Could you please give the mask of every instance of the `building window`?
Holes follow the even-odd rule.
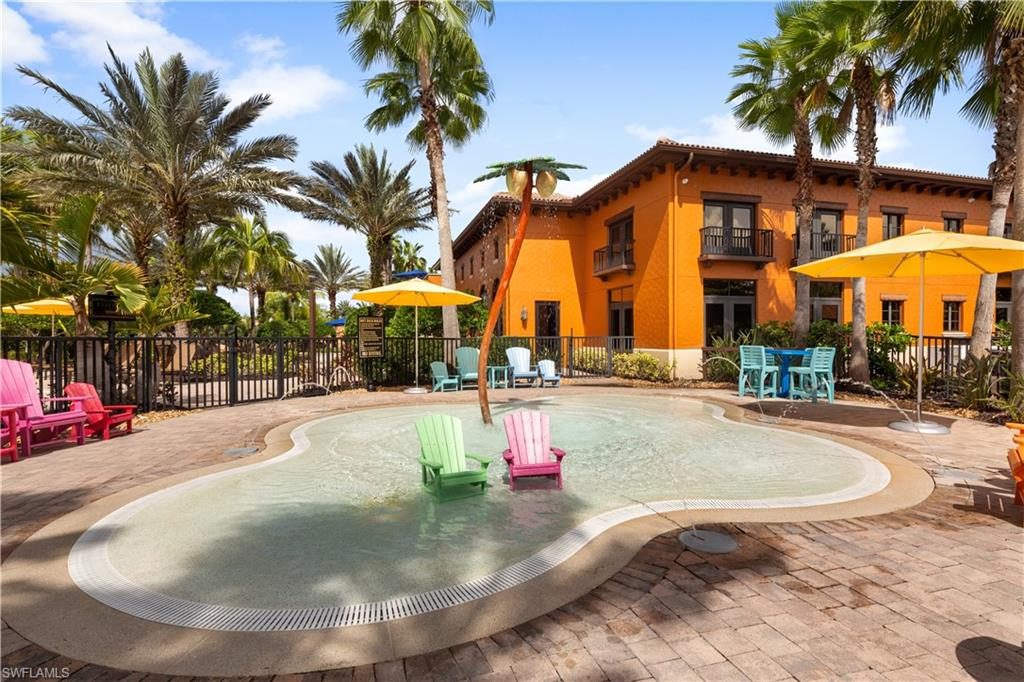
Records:
[[[702,247],[706,253],[752,256],[756,253],[754,236],[755,220],[755,204],[718,201],[705,201],[703,207],[703,240]]]
[[[465,263],[461,263],[463,264],[460,264],[460,274],[459,276],[460,280],[466,279],[465,278]]]
[[[885,324],[902,326],[903,322],[903,300],[882,300],[882,322]]]
[[[755,300],[756,282],[751,280],[727,280],[707,279],[703,281],[704,291],[705,345],[712,346],[715,339],[735,338],[740,334],[750,330],[755,325]]]
[[[944,217],[943,222],[943,227],[944,231],[958,233],[963,233],[963,221],[961,218],[953,217]]]
[[[943,332],[958,332],[962,331],[962,315],[963,301],[943,301]]]
[[[499,242],[498,238],[496,236],[493,240],[494,252],[494,260],[496,261],[500,259]]]
[[[535,301],[535,336],[542,337],[558,337],[560,333],[560,301]]]
[[[611,266],[620,265],[629,265],[633,263],[633,223],[632,214],[608,225],[607,265]]]
[[[838,323],[842,321],[842,297],[843,285],[839,282],[815,282],[810,282],[811,321],[827,320]]]
[[[609,335],[615,337],[630,337],[634,335],[633,286],[629,286],[608,290],[609,326]]]
[[[475,260],[474,256],[470,256],[469,265],[469,274],[472,276],[474,273],[474,260]]]
[[[1004,238],[1013,239],[1013,227],[1012,223],[1006,223],[1004,226]]]
[[[1012,301],[1012,291],[1011,287],[998,287],[996,290],[996,301],[995,318],[996,322],[1009,322],[1010,318],[1010,313]]]
[[[890,239],[896,237],[901,236],[903,232],[903,215],[897,214],[885,213],[882,218],[883,234],[883,239]]]

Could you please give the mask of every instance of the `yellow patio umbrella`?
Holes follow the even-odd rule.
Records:
[[[76,313],[70,302],[64,299],[54,299],[48,298],[34,301],[16,304],[2,307],[2,312],[7,314],[22,315],[51,316],[51,335],[55,334],[55,315],[72,316]]]
[[[427,391],[420,388],[418,382],[418,308],[469,304],[480,300],[479,297],[459,291],[446,288],[421,279],[411,279],[359,292],[353,295],[354,299],[380,305],[393,306],[414,306],[415,334],[414,350],[415,362],[415,387],[408,391],[419,393]]]
[[[925,280],[927,275],[969,275],[992,274],[1024,269],[1024,243],[1003,238],[922,229],[915,232],[796,267],[792,271],[815,278],[894,277],[918,276],[919,280],[919,316],[917,354],[917,393],[915,421],[903,420],[890,423],[890,427],[897,430],[924,433],[948,433],[948,428],[939,424],[922,420],[923,365],[923,341]]]

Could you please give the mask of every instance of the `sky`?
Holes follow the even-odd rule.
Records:
[[[491,194],[503,188],[499,180],[473,183],[489,163],[541,155],[587,166],[557,187],[560,194],[575,195],[587,189],[664,137],[678,141],[744,149],[790,152],[771,145],[758,133],[737,128],[725,100],[733,83],[728,73],[737,62],[739,41],[768,36],[774,31],[772,3],[498,2],[493,24],[475,24],[473,34],[494,83],[495,99],[488,107],[488,124],[463,149],[446,151],[446,171],[453,216],[453,233],[457,235]],[[361,143],[372,143],[399,166],[415,159],[414,177],[425,186],[429,178],[425,155],[404,142],[410,125],[380,134],[369,134],[362,123],[377,103],[362,92],[367,76],[348,55],[349,39],[336,31],[335,2],[11,2],[3,1],[1,104],[35,106],[63,116],[72,113],[53,96],[14,71],[20,63],[44,73],[68,89],[99,104],[108,44],[122,59],[131,60],[147,46],[158,61],[180,51],[192,69],[216,71],[223,90],[235,101],[259,93],[271,94],[273,103],[251,131],[251,135],[290,134],[299,140],[299,157],[289,167],[306,174],[312,161],[327,160],[340,165],[343,154]],[[904,118],[879,129],[879,163],[984,176],[992,156],[992,131],[975,127],[958,114],[967,95],[954,91],[939,99],[930,119]],[[360,236],[330,224],[311,222],[282,208],[269,206],[269,226],[289,233],[298,256],[310,257],[318,244],[337,243],[358,265],[367,266],[366,247]],[[423,244],[428,263],[438,254],[436,232],[421,231],[408,237]],[[246,294],[221,290],[238,310],[246,309]],[[849,145],[832,156],[853,161]]]

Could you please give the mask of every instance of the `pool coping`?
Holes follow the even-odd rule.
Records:
[[[159,490],[214,473],[264,462],[293,448],[292,431],[302,425],[327,416],[389,406],[377,405],[370,407],[345,408],[280,424],[265,434],[266,449],[250,457],[189,471],[113,494],[59,518],[22,543],[3,564],[4,618],[24,637],[67,656],[112,667],[164,674],[233,676],[304,672],[384,661],[424,653],[492,634],[553,610],[584,595],[616,573],[654,536],[676,529],[681,523],[772,522],[826,520],[885,513],[917,504],[929,496],[934,484],[927,472],[900,456],[862,441],[781,423],[770,426],[820,438],[824,437],[873,457],[889,470],[890,482],[882,491],[851,501],[806,507],[745,509],[726,508],[670,512],[628,520],[606,529],[565,560],[528,581],[469,602],[396,620],[328,629],[263,632],[204,630],[163,624],[137,618],[100,603],[78,588],[68,570],[68,552],[89,527],[115,510]],[[720,407],[726,419],[751,424],[744,408],[711,397],[681,396]],[[682,396],[676,391],[648,391],[650,395]],[[615,389],[614,393],[629,393],[631,389]]]

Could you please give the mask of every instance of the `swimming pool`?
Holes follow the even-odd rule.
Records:
[[[724,419],[720,408],[694,400],[662,395],[557,395],[552,399],[495,405],[495,420],[511,409],[539,409],[551,414],[553,444],[566,449],[564,491],[542,482],[511,494],[502,480],[506,469],[500,454],[505,445],[502,427],[482,425],[475,404],[389,407],[345,413],[309,422],[293,431],[294,448],[276,458],[199,478],[142,498],[108,515],[79,538],[68,561],[73,580],[84,590],[109,606],[158,622],[211,629],[244,630],[313,629],[384,621],[470,601],[531,579],[565,560],[606,528],[645,514],[713,508],[779,508],[843,502],[875,493],[889,484],[889,471],[872,457],[827,439]],[[486,495],[437,505],[421,488],[414,420],[428,412],[461,416],[468,451],[495,457],[490,468],[491,487]]]

